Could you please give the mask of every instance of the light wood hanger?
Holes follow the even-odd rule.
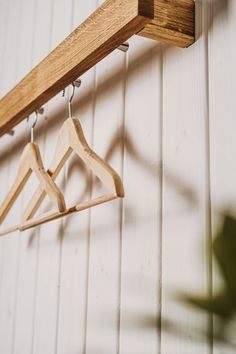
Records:
[[[0,236],[4,236],[10,233],[17,231],[23,232],[24,231],[32,228],[60,218],[70,215],[74,213],[80,212],[87,209],[104,203],[115,199],[118,198],[111,194],[107,194],[107,195],[102,196],[84,203],[75,206],[68,209],[64,212],[48,213],[46,213],[40,216],[21,223],[22,224],[12,227],[11,227],[0,232]]]
[[[124,190],[122,182],[118,174],[103,160],[93,151],[90,148],[86,140],[79,120],[75,118],[68,118],[64,123],[60,131],[54,156],[50,167],[47,172],[54,181],[72,153],[74,151],[102,182],[107,188],[111,194],[99,198],[99,203],[118,198],[124,198]],[[23,223],[27,221],[33,217],[40,206],[46,195],[45,191],[39,187],[31,199],[23,215]],[[94,205],[98,205],[98,198],[84,204],[91,207]],[[74,211],[80,211],[81,205],[76,206]],[[58,214],[55,218],[59,218]]]
[[[12,187],[8,194],[4,200],[0,207],[0,224],[3,222],[28,180],[33,171],[35,173],[40,183],[39,190],[47,194],[56,206],[60,213],[65,212],[66,208],[65,201],[63,195],[51,177],[46,172],[43,165],[42,160],[38,146],[32,142],[27,144],[23,151],[20,164],[16,178]]]

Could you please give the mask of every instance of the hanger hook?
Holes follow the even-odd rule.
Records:
[[[33,112],[35,113],[35,118],[33,124],[32,124],[30,129],[31,133],[31,143],[34,143],[34,129],[37,123],[38,119],[38,111]],[[29,122],[30,118],[30,116],[27,117],[27,122]]]
[[[75,88],[79,88],[80,87],[82,82],[81,79],[78,79],[76,80],[71,83],[72,87],[72,92],[70,97],[68,101],[68,108],[69,114],[69,118],[72,118],[72,103],[75,93]],[[66,88],[64,88],[62,92],[62,97],[65,97]]]
[[[34,114],[35,114],[35,118],[33,123],[31,127],[31,143],[34,143],[34,129],[38,121],[38,114],[42,114],[44,113],[44,109],[41,107],[40,109],[35,111]],[[27,119],[27,123],[29,121],[30,117],[30,115]]]
[[[72,118],[72,101],[74,97],[75,92],[75,88],[76,86],[74,82],[72,82],[72,85],[71,83],[73,90],[72,88],[72,93],[69,99],[68,104],[69,114],[69,118]]]

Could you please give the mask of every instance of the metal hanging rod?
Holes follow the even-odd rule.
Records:
[[[127,52],[129,48],[129,44],[130,43],[126,42],[124,43],[118,47],[119,50],[123,52]]]
[[[135,34],[180,47],[187,47],[194,43],[195,37],[195,4],[194,0],[107,0],[92,14],[38,65],[16,86],[0,100],[0,136],[11,131],[18,123],[37,110],[63,89],[117,48],[124,51],[128,48],[126,41]]]

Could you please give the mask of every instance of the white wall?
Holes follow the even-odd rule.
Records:
[[[179,293],[208,294],[215,286],[215,272],[207,252],[208,244],[217,223],[216,211],[235,202],[236,148],[236,98],[236,72],[235,68],[236,46],[236,0],[198,0],[197,5],[197,24],[199,37],[195,45],[184,50],[162,45],[148,39],[135,37],[130,40],[130,49],[127,55],[117,50],[82,77],[82,87],[77,90],[74,102],[74,114],[80,118],[86,137],[95,151],[109,162],[121,175],[125,185],[126,195],[124,202],[116,201],[21,234],[16,233],[0,239],[0,354],[30,354],[157,354],[231,354],[233,350],[208,338],[206,334],[212,328],[212,319],[180,303],[175,296]],[[98,0],[0,0],[0,96],[4,94],[44,57],[99,5]],[[5,136],[0,140],[0,200],[4,198],[14,179],[22,149],[29,139],[29,124],[22,122],[15,130],[15,137]],[[76,157],[72,158],[59,180],[59,185],[63,188],[68,206],[99,194],[101,187]],[[37,125],[35,134],[47,167],[50,162],[60,126],[67,116],[66,99],[59,95],[45,106],[46,114]],[[8,226],[19,219],[36,183],[31,179],[3,226]],[[51,206],[45,203],[41,211]]]

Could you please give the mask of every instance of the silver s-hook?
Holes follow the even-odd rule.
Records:
[[[81,85],[82,81],[79,79],[75,81],[74,80],[71,84],[72,88],[72,93],[68,101],[68,106],[69,118],[72,118],[72,103],[75,93],[75,88],[79,88]],[[65,94],[65,90],[64,88],[62,95],[64,98]]]
[[[44,108],[41,107],[40,109],[35,111],[34,114],[35,114],[35,118],[33,123],[31,127],[31,143],[34,143],[34,129],[37,123],[38,119],[38,114],[43,114],[44,112]],[[29,121],[30,117],[30,115],[27,119],[27,123]]]
[[[72,118],[72,101],[74,97],[75,91],[75,84],[76,83],[72,82],[72,93],[69,99],[68,104],[69,118]]]

